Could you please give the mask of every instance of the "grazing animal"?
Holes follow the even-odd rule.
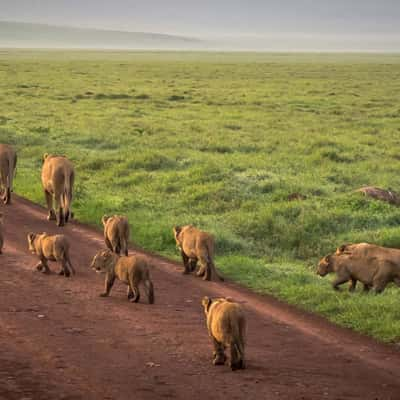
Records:
[[[56,220],[58,226],[62,226],[67,223],[70,217],[72,218],[71,206],[75,174],[72,162],[63,156],[50,155],[46,153],[43,157],[43,162],[41,178],[46,200],[48,211],[48,220]],[[53,202],[55,202],[55,211],[53,207]]]
[[[102,221],[104,228],[104,235],[106,246],[112,251],[117,254],[121,252],[127,256],[128,256],[129,229],[128,218],[119,215],[109,216],[105,215],[102,217]]]
[[[320,260],[317,272],[320,276],[324,276],[331,272],[335,272],[337,277],[333,283],[333,289],[338,290],[340,285],[346,282],[350,281],[349,291],[354,291],[358,280],[364,284],[364,291],[369,291],[372,287],[376,293],[382,293],[389,283],[393,282],[400,286],[400,250],[382,247],[366,243],[355,244],[345,245],[338,248],[335,254],[328,255]]]
[[[17,161],[17,155],[15,151],[12,146],[5,144],[0,144],[0,189],[2,193],[0,197],[3,200],[4,204],[11,204],[11,193],[13,190],[13,179],[14,179]]]
[[[225,280],[218,273],[213,262],[214,254],[214,238],[208,233],[200,230],[191,225],[184,226],[174,226],[173,231],[177,247],[180,249],[184,267],[184,275],[193,272],[198,261],[200,265],[196,275],[203,278],[205,280],[211,280],[213,276],[214,276],[221,280]]]
[[[366,196],[375,199],[387,202],[387,203],[398,206],[400,205],[400,195],[397,193],[391,190],[387,190],[375,187],[370,186],[368,187],[363,187],[356,190],[356,192],[358,192],[362,193]]]
[[[99,295],[105,297],[109,296],[112,287],[116,278],[128,285],[127,296],[129,301],[134,302],[138,302],[140,298],[139,286],[142,281],[150,304],[154,304],[154,288],[150,276],[148,264],[145,258],[140,256],[120,256],[109,250],[105,250],[97,253],[94,257],[91,266],[97,273],[106,273],[105,284],[105,291]]]
[[[58,274],[67,277],[75,274],[75,270],[71,262],[69,253],[70,247],[68,240],[64,235],[50,235],[46,233],[39,234],[29,233],[27,237],[28,241],[29,249],[31,252],[39,257],[40,261],[36,266],[36,269],[45,273],[50,273],[50,270],[48,266],[48,261],[56,261],[61,263],[61,269]]]
[[[4,246],[3,229],[3,214],[4,213],[0,212],[0,254],[2,254],[3,244]]]
[[[212,299],[208,297],[204,297],[202,303],[206,317],[208,331],[213,343],[214,348],[213,357],[213,365],[224,365],[226,360],[225,351],[226,346],[230,348],[230,366],[232,370],[245,369],[245,356],[244,351],[245,345],[246,321],[244,313],[241,306],[237,303],[225,298]]]

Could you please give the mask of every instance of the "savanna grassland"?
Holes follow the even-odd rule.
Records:
[[[317,260],[344,242],[367,241],[400,248],[400,208],[365,198],[353,191],[365,184],[400,190],[400,55],[326,55],[175,53],[61,52],[2,50],[0,54],[0,142],[14,143],[19,153],[16,192],[44,205],[40,182],[41,157],[44,152],[65,154],[75,162],[77,173],[74,209],[77,220],[99,225],[103,213],[123,213],[129,216],[134,241],[145,248],[178,258],[172,234],[172,225],[192,223],[215,234],[218,248],[217,265],[225,275],[260,292],[269,293],[305,309],[317,312],[340,324],[371,335],[385,341],[400,341],[400,290],[391,286],[383,295],[362,294],[360,286],[355,294],[333,292],[329,278],[320,279],[314,274]],[[288,196],[295,193],[305,196],[302,200],[289,201]]]

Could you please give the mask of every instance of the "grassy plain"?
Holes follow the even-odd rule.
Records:
[[[78,220],[98,225],[103,213],[126,213],[130,218],[134,241],[147,249],[177,257],[171,231],[172,225],[191,223],[216,234],[218,249],[217,264],[225,275],[260,292],[266,292],[311,311],[317,312],[340,324],[371,335],[385,341],[400,341],[400,291],[392,286],[381,296],[363,294],[334,293],[328,280],[315,277],[315,266],[318,259],[344,242],[367,241],[400,248],[400,208],[367,199],[352,191],[362,185],[373,185],[400,190],[400,55],[281,54],[152,53],[16,51],[3,49],[0,53],[0,141],[15,144],[20,156],[16,185],[17,192],[37,202],[44,203],[40,182],[41,155],[45,152],[66,153],[76,164],[77,180],[74,210]],[[307,199],[299,201],[287,201],[291,193],[301,193]]]

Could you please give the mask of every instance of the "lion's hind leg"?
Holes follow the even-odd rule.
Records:
[[[131,293],[129,294],[128,295],[129,301],[132,302],[136,303],[139,302],[140,298],[140,292],[138,286],[135,281],[132,275],[131,277],[130,275],[128,285],[129,286],[128,293]]]
[[[197,259],[195,258],[191,258],[193,259],[189,259],[189,270],[190,272],[194,272],[197,266]]]
[[[46,190],[44,191],[46,203],[47,204],[48,214],[47,218],[49,221],[52,220],[56,220],[56,216],[55,212],[53,208],[53,195]]]
[[[235,342],[232,342],[230,346],[230,366],[233,372],[234,371],[238,369],[244,369],[245,367],[244,359],[241,348],[240,344]]]
[[[212,337],[214,350],[213,355],[213,364],[216,365],[224,365],[226,361],[225,350],[225,348],[223,344],[219,342],[214,338],[213,339]]]

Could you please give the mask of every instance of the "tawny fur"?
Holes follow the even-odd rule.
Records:
[[[0,254],[2,254],[2,250],[4,245],[3,228],[3,214],[4,213],[0,212]]]
[[[72,162],[63,156],[59,156],[44,154],[41,178],[46,200],[48,211],[48,220],[56,220],[58,226],[62,226],[72,217],[71,206],[73,192],[73,188],[75,176],[74,168]]]
[[[215,277],[223,281],[223,279],[216,270],[214,263],[214,240],[213,236],[206,232],[200,230],[191,225],[184,226],[175,226],[173,229],[174,236],[177,246],[180,250],[184,266],[184,274],[192,273],[198,263],[200,264],[196,275],[203,278],[205,280],[210,280]]]
[[[27,237],[29,248],[31,252],[39,257],[40,261],[36,266],[36,269],[45,273],[49,273],[48,261],[58,261],[61,265],[61,269],[58,274],[68,277],[72,274],[76,274],[71,262],[69,253],[70,247],[68,240],[64,235],[50,235],[46,233],[39,234],[29,233]]]
[[[104,229],[104,235],[106,246],[112,251],[117,254],[120,254],[121,252],[127,256],[128,255],[129,231],[129,226],[128,219],[124,216],[119,215],[109,216],[105,215],[102,217],[102,221]]]
[[[145,258],[140,256],[120,256],[108,250],[98,252],[94,257],[90,268],[94,269],[97,272],[106,274],[105,283],[105,291],[99,296],[104,297],[109,296],[112,287],[116,278],[128,285],[128,289],[127,293],[128,299],[132,302],[138,302],[140,298],[139,286],[142,282],[150,304],[154,304],[154,289],[153,284],[150,278],[149,267]]]
[[[202,303],[206,317],[208,331],[213,343],[214,348],[213,357],[213,365],[222,365],[226,362],[225,350],[228,346],[230,349],[230,366],[232,370],[241,369],[245,369],[245,347],[246,321],[244,313],[241,306],[229,299],[222,298],[216,299],[212,299],[208,297],[204,297]]]
[[[382,292],[390,282],[394,282],[400,287],[400,249],[387,248],[366,243],[344,245],[338,248],[335,254],[329,255],[320,260],[317,271],[319,275],[324,276],[329,273],[335,272],[337,277],[333,283],[333,287],[337,290],[341,284],[350,281],[349,291],[354,291],[358,280],[364,284],[364,290],[367,291],[372,288],[378,293]]]
[[[5,144],[0,144],[0,197],[4,204],[11,204],[11,193],[13,190],[13,180],[15,175],[17,160],[17,155],[15,151],[12,146]]]

